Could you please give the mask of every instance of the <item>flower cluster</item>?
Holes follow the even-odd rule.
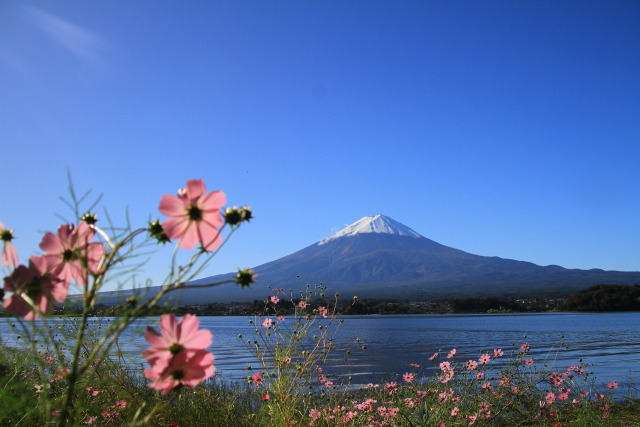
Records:
[[[80,286],[87,286],[89,274],[97,274],[105,254],[105,249],[102,243],[93,241],[95,234],[95,229],[84,221],[77,225],[65,224],[60,226],[56,235],[49,232],[44,235],[39,247],[44,251],[44,255],[30,257],[28,266],[18,264],[17,252],[11,243],[12,231],[7,230],[0,224],[2,238],[5,242],[2,260],[6,267],[17,266],[10,275],[4,279],[4,294],[12,294],[3,301],[3,308],[26,319],[33,319],[51,311],[53,302],[64,302],[67,296],[68,290],[73,281]]]
[[[195,315],[187,314],[180,321],[176,321],[175,314],[164,314],[159,321],[160,334],[154,328],[148,327],[144,335],[151,347],[143,352],[143,356],[152,367],[144,371],[145,376],[153,382],[148,385],[164,394],[181,385],[192,388],[213,375],[215,371],[213,364],[214,355],[205,349],[212,344],[212,335],[210,331],[203,329],[199,329],[200,322]]]
[[[126,305],[130,312],[116,320],[117,326],[107,329],[100,345],[86,353],[80,351],[87,328],[78,327],[73,361],[56,371],[51,383],[66,379],[68,389],[72,389],[90,365],[100,360],[101,352],[107,353],[119,334],[113,331],[124,330],[135,319],[148,314],[158,303],[165,294],[181,286],[189,286],[189,270],[200,271],[194,267],[202,255],[201,264],[206,263],[223,243],[222,230],[226,224],[232,232],[243,222],[249,222],[254,215],[248,206],[223,209],[227,196],[221,191],[207,192],[204,182],[199,179],[186,181],[186,187],[179,190],[176,196],[167,194],[162,196],[158,208],[168,219],[151,221],[147,227],[134,230],[127,228],[119,235],[111,237],[97,225],[97,216],[89,211],[80,217],[78,223],[61,224],[55,233],[46,231],[40,242],[41,255],[30,257],[27,265],[20,265],[17,250],[13,244],[14,232],[0,222],[0,240],[3,244],[0,262],[11,272],[4,278],[0,296],[4,309],[27,320],[34,319],[52,312],[54,302],[64,303],[73,284],[83,292],[82,302],[84,315],[93,308],[109,270],[133,255],[133,250],[155,240],[160,244],[176,241],[176,248],[191,249],[200,246],[187,266],[172,267],[169,277],[158,293],[143,301],[132,298],[135,303]],[[214,355],[205,349],[212,344],[212,333],[199,327],[200,323],[195,315],[187,314],[178,321],[173,314],[165,314],[159,320],[160,333],[150,327],[145,331],[145,338],[151,346],[143,354],[150,366],[143,374],[151,381],[150,386],[164,394],[177,387],[194,387],[214,374]],[[254,283],[255,275],[251,269],[241,269],[234,280],[200,286],[207,287],[227,283],[235,283],[243,287]],[[75,394],[69,392],[62,403],[62,410],[51,411],[51,415],[65,420],[70,414]],[[119,415],[115,409],[123,409],[127,403],[118,401],[103,412],[103,418],[113,420]],[[89,387],[85,390],[93,397],[99,394],[98,390]],[[134,243],[134,239],[146,232],[147,240]],[[44,360],[49,363],[56,359],[48,354]],[[98,419],[94,416],[86,420],[87,425]],[[80,212],[78,202],[74,199],[76,212]],[[56,352],[61,353],[54,340],[53,345]],[[81,321],[86,323],[86,315]]]

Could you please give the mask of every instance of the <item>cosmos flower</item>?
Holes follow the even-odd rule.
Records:
[[[13,313],[21,316],[28,320],[37,318],[39,314],[25,298],[25,296],[30,299],[40,312],[47,313],[52,311],[53,301],[62,302],[66,299],[67,293],[67,288],[60,282],[46,274],[47,268],[47,262],[41,257],[32,256],[28,267],[21,265],[14,270],[11,275],[4,279],[4,291],[14,293],[3,301],[3,307],[7,310]]]
[[[165,221],[162,226],[167,236],[171,239],[179,239],[178,246],[187,249],[193,249],[199,242],[205,251],[211,251],[220,246],[222,240],[219,229],[224,224],[219,210],[226,202],[226,195],[221,191],[214,191],[206,194],[206,187],[203,181],[199,180],[188,180],[185,188],[178,191],[177,197],[169,194],[163,195],[159,205],[159,211],[170,218]]]

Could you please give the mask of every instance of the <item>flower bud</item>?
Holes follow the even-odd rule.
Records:
[[[237,225],[242,222],[245,221],[249,222],[253,215],[250,207],[245,206],[241,208],[235,206],[230,208],[226,208],[223,215],[225,222],[230,225]]]
[[[97,218],[97,214],[93,214],[89,212],[86,212],[81,218],[80,216],[80,220],[88,224],[89,225],[94,225],[98,222]]]
[[[152,222],[149,222],[149,225],[147,229],[151,237],[157,239],[158,243],[164,244],[170,242],[170,240],[159,221],[157,219]]]
[[[236,280],[236,284],[241,286],[243,289],[245,286],[249,287],[251,283],[255,283],[254,277],[256,276],[253,270],[247,269],[241,269],[243,270],[239,270],[235,278]]]

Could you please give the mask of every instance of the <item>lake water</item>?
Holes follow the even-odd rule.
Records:
[[[589,370],[595,372],[596,384],[600,386],[616,379],[624,390],[626,385],[640,385],[640,313],[542,313],[537,314],[425,315],[343,316],[344,324],[340,325],[334,340],[336,348],[330,355],[329,371],[339,376],[352,375],[356,384],[364,384],[409,371],[407,362],[435,366],[427,358],[437,351],[447,352],[453,348],[457,349],[456,360],[477,359],[481,352],[502,348],[506,356],[524,342],[531,345],[531,356],[539,363],[555,360],[559,369],[578,364],[579,358],[592,365]],[[246,365],[260,366],[243,342],[256,336],[249,317],[201,317],[201,326],[210,330],[214,336],[214,344],[210,350],[214,353],[217,373],[228,379],[244,379],[248,375]],[[123,337],[119,345],[131,365],[137,367],[144,363],[139,353],[148,346],[142,336],[144,326],[154,326],[158,318],[147,318],[139,321]],[[16,328],[11,327],[12,319],[0,319],[0,336],[6,345],[15,345],[18,341]],[[63,323],[66,319],[49,319],[54,325]],[[346,363],[344,359],[346,350],[352,351]],[[103,317],[95,322],[108,322]],[[562,342],[569,347],[560,349]],[[293,321],[288,317],[283,324]],[[364,351],[360,349],[362,345],[368,348]]]

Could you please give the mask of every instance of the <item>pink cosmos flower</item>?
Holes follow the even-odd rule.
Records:
[[[415,375],[412,373],[407,373],[409,372],[405,373],[404,373],[402,377],[405,382],[410,383],[414,381],[415,379]]]
[[[448,353],[447,358],[453,358],[457,352],[457,350],[455,349],[453,349]]]
[[[272,326],[273,322],[274,321],[270,318],[265,318],[262,323],[262,326],[266,328],[270,328]]]
[[[95,397],[96,396],[100,393],[100,391],[91,387],[87,387],[86,390],[88,393],[90,395]]]
[[[98,417],[96,416],[91,416],[93,417],[89,417],[85,423],[85,424],[90,425],[94,423],[94,422],[98,420]]]
[[[615,381],[607,383],[607,388],[612,389],[616,389],[618,388],[618,384],[617,381]]]
[[[439,366],[442,371],[446,371],[451,369],[451,363],[447,361],[439,363]]]
[[[22,317],[27,320],[36,319],[39,315],[29,303],[24,298],[25,294],[37,306],[40,312],[47,313],[52,311],[53,301],[62,302],[66,299],[67,293],[66,287],[61,283],[53,279],[46,273],[47,267],[46,261],[41,257],[32,256],[28,267],[21,265],[16,268],[9,277],[5,277],[4,282],[4,291],[14,293],[3,301],[3,307],[7,310]]]
[[[170,217],[162,225],[164,231],[170,239],[179,239],[179,247],[190,249],[194,248],[199,242],[206,251],[210,251],[218,247],[222,241],[219,229],[223,224],[219,209],[226,203],[226,195],[221,191],[214,191],[206,194],[206,186],[201,179],[187,181],[186,188],[179,190],[177,197],[169,194],[163,195],[159,205],[159,211],[163,214]]]
[[[277,296],[270,296],[269,299],[273,304],[277,304],[280,300]]]
[[[145,369],[144,372],[145,377],[153,381],[148,385],[165,395],[174,388],[180,385],[193,388],[199,383],[205,380],[213,375],[215,371],[213,364],[214,358],[213,354],[205,350],[183,350],[170,359],[161,358],[156,360],[155,365],[150,369]]]
[[[419,364],[411,363],[407,363],[408,366],[414,367],[418,368],[416,367],[420,367],[420,365]]]
[[[529,358],[525,360],[525,364],[528,365],[532,365],[534,362],[533,358]]]
[[[476,423],[478,416],[478,414],[474,414],[467,417],[469,420],[469,426],[474,425]]]
[[[11,241],[13,238],[13,230],[6,229],[2,222],[0,222],[0,239],[4,244],[1,256],[1,264],[8,268],[18,266],[18,256],[17,251],[15,247]]]
[[[278,315],[277,320],[281,322],[285,321],[285,318],[283,316],[279,316]]]
[[[482,354],[479,358],[479,363],[482,364],[487,364],[490,360],[491,358],[489,354]]]
[[[274,288],[274,290],[273,288],[274,292],[279,293],[284,293],[284,289],[282,288]]]
[[[199,329],[200,321],[195,315],[187,314],[180,319],[177,323],[175,314],[166,314],[161,316],[159,323],[160,333],[148,326],[144,335],[151,348],[144,351],[142,355],[153,367],[159,358],[166,361],[186,350],[204,350],[212,344],[212,335],[210,331],[203,329]]]
[[[494,358],[496,358],[504,355],[504,351],[503,353],[502,349],[495,349],[493,350]]]
[[[434,353],[431,357],[430,355],[429,360],[431,360],[431,361],[438,357],[439,353],[435,352],[437,353]]]
[[[270,399],[270,395],[268,394],[265,394],[261,395],[261,400],[265,401],[269,401]]]
[[[309,413],[309,417],[313,419],[311,420],[318,420],[322,415],[322,414],[319,410],[315,409],[311,409]]]
[[[263,376],[262,372],[258,372],[254,374],[253,374],[251,379],[254,384],[261,385],[263,384]]]
[[[319,307],[318,310],[319,314],[324,318],[326,318],[328,313],[328,309],[324,307]]]
[[[44,258],[47,262],[50,273],[57,277],[68,287],[73,277],[80,286],[87,284],[89,273],[96,274],[105,251],[104,246],[98,242],[91,242],[96,232],[86,223],[82,222],[77,227],[72,224],[62,225],[58,228],[57,235],[47,232],[40,243],[40,247],[45,253]]]
[[[459,412],[459,408],[458,407],[454,407],[451,412],[451,416],[453,417],[457,416],[458,412]]]
[[[478,365],[478,363],[477,362],[473,360],[470,360],[466,362],[464,366],[466,370],[473,370],[477,369]]]
[[[307,307],[307,303],[304,301],[299,301],[298,306],[299,308],[304,309]]]
[[[546,403],[550,405],[555,401],[556,397],[554,393],[550,392],[545,396],[545,399]]]
[[[525,352],[530,350],[530,345],[527,343],[523,344],[519,347],[519,350],[524,351],[525,351]]]

